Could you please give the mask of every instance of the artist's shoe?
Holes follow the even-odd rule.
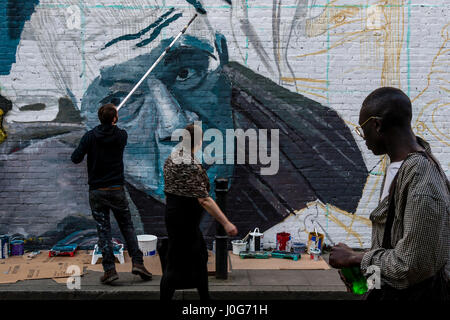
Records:
[[[100,279],[101,283],[105,284],[109,284],[114,281],[118,279],[119,278],[117,273],[115,269],[111,269],[113,270],[106,271],[102,277],[100,277]]]
[[[132,274],[140,276],[142,280],[148,281],[152,279],[152,274],[147,270],[143,264],[133,264],[132,269]]]

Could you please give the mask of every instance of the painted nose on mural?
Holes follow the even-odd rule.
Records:
[[[188,123],[187,117],[177,101],[162,82],[157,79],[151,78],[147,80],[148,89],[156,107],[158,122],[157,129],[157,133],[159,140],[166,141],[170,141],[172,132],[178,128],[184,128]]]

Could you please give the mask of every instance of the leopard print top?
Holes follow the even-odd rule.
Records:
[[[209,179],[205,171],[197,159],[190,154],[186,154],[179,150],[175,150],[168,158],[165,162],[163,171],[165,184],[164,191],[173,194],[183,196],[199,198],[204,198],[209,197],[210,186]]]

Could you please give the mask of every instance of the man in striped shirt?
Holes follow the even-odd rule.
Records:
[[[400,89],[385,87],[374,91],[364,100],[359,117],[359,126],[355,130],[366,142],[367,147],[376,155],[388,154],[391,164],[387,170],[382,192],[383,196],[378,206],[369,216],[372,223],[372,242],[371,249],[365,252],[356,252],[341,243],[334,247],[330,255],[330,263],[334,268],[359,267],[364,275],[370,266],[377,266],[381,272],[381,290],[372,290],[366,297],[370,300],[448,299],[448,266],[450,246],[450,183],[438,162],[432,154],[429,144],[422,139],[415,136],[411,128],[412,110],[410,100]]]

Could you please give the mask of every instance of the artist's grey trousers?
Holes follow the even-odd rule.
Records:
[[[102,254],[102,264],[105,272],[116,268],[112,242],[110,218],[110,210],[112,211],[125,241],[128,251],[133,263],[143,264],[143,254],[139,248],[135,231],[131,219],[131,213],[130,213],[124,189],[122,188],[119,190],[89,190],[89,201],[93,217],[96,222],[99,240],[98,244]]]

